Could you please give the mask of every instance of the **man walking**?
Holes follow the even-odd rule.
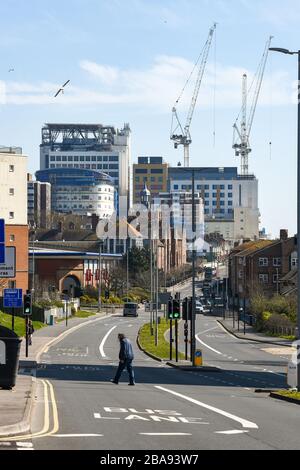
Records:
[[[114,379],[110,379],[112,383],[118,384],[119,380],[124,369],[126,367],[128,372],[129,378],[129,385],[133,386],[135,385],[133,368],[132,367],[132,362],[134,358],[133,350],[132,345],[129,339],[125,337],[125,335],[119,332],[118,337],[120,344],[119,361],[119,365]]]

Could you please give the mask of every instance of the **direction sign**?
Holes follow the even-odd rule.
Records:
[[[4,263],[5,261],[5,223],[4,219],[0,219],[0,263]]]
[[[6,247],[5,250],[5,262],[4,264],[0,263],[0,278],[14,278],[16,275],[16,248],[14,247]]]
[[[4,295],[3,304],[5,308],[21,308],[23,304],[23,296],[22,289],[4,289]]]

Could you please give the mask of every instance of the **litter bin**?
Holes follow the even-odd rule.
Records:
[[[22,341],[13,331],[2,326],[0,326],[0,388],[6,389],[10,389],[14,387],[16,382],[17,375],[19,363],[20,347]]]
[[[54,315],[50,315],[49,318],[49,325],[52,326],[54,325]]]

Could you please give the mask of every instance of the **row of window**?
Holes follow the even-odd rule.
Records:
[[[69,156],[51,155],[50,157],[50,161],[53,162],[79,162],[77,161],[86,162],[114,162],[118,162],[120,157],[116,156],[90,156],[86,155],[82,156]]]
[[[50,164],[50,168],[76,168],[89,169],[108,170],[118,170],[119,166],[115,164],[109,164],[111,165],[105,164],[56,164]]]
[[[210,185],[206,184],[207,185],[196,185],[196,189],[199,190],[209,190],[211,189]],[[225,185],[212,185],[212,190],[225,190]],[[184,190],[192,190],[192,185],[181,185],[181,189]],[[178,190],[180,189],[178,184],[173,184],[174,190]],[[233,185],[227,185],[227,188],[229,191],[233,189]],[[221,196],[221,194],[223,194],[225,193],[221,193],[220,195],[222,198],[225,195]]]
[[[141,169],[139,168],[137,168],[134,170],[135,174],[147,174],[149,170],[145,168]],[[163,169],[151,169],[150,172],[152,174],[163,174]]]
[[[271,264],[271,258],[269,261],[269,258],[265,257],[260,257],[258,261],[258,265],[261,267],[268,267],[270,262],[270,266]],[[273,260],[273,266],[276,267],[280,267],[282,262],[281,259],[282,258],[274,257]]]
[[[207,208],[204,209],[204,214],[207,215],[211,213],[211,212],[215,214],[223,214],[227,213],[229,214],[233,214],[234,210],[231,208],[230,208],[226,211],[224,208],[216,209],[211,210]]]
[[[143,180],[143,182],[147,182],[149,179],[151,182],[155,182],[157,181],[159,182],[163,182],[163,177],[149,177],[151,178],[144,177]],[[140,182],[140,178],[139,177],[135,177],[135,181],[138,183]]]

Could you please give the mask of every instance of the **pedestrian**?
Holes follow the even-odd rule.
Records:
[[[129,339],[125,337],[125,335],[119,332],[118,337],[120,344],[119,361],[119,365],[114,379],[111,379],[111,382],[117,384],[119,383],[119,380],[124,369],[126,367],[128,372],[129,378],[129,385],[134,386],[135,384],[134,374],[132,366],[132,362],[134,358],[133,350],[132,345]]]

